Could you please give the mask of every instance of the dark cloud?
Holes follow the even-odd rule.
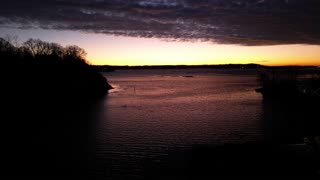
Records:
[[[167,40],[198,41],[209,41],[226,44],[257,45],[294,44],[300,43],[305,44],[320,44],[320,1],[316,0],[133,0],[129,1],[125,0],[32,0],[28,1],[24,0],[5,0],[0,7],[0,27],[14,26],[20,28],[27,28],[38,27],[46,29],[77,30],[89,32],[110,34],[127,36],[163,38]]]

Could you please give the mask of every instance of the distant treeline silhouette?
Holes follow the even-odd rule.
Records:
[[[204,68],[211,69],[252,69],[267,68],[267,66],[256,64],[250,63],[252,64],[229,64],[209,65],[144,65],[138,66],[140,65],[134,66],[122,66],[102,65],[95,65],[95,68],[100,71],[105,72],[110,72],[119,69],[200,69]]]
[[[107,82],[105,78],[100,74],[90,65],[85,61],[86,51],[75,45],[68,46],[64,47],[56,43],[51,43],[36,39],[30,39],[21,44],[20,46],[9,40],[5,40],[4,38],[0,38],[0,65],[2,90],[4,90],[11,94],[14,92],[17,94],[26,93],[34,95],[48,94],[53,95],[62,95],[70,97],[89,97],[100,96],[106,93],[111,87]]]

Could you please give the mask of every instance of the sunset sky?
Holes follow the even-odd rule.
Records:
[[[19,36],[21,43],[29,38],[38,38],[45,41],[56,42],[62,45],[78,45],[88,52],[87,60],[92,64],[121,65],[185,65],[242,63],[255,63],[267,65],[320,65],[320,3],[315,0],[215,0],[142,0],[129,1],[121,0],[35,0],[31,2],[20,0],[9,0],[0,7],[0,37],[11,36]]]

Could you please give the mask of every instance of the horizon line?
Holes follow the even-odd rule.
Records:
[[[227,63],[225,64],[203,64],[187,65],[183,64],[171,65],[110,65],[106,64],[102,65],[98,64],[90,64],[93,66],[101,66],[118,67],[179,67],[177,66],[189,67],[210,66],[251,66],[270,67],[319,67],[319,65],[299,65],[295,64],[281,65],[266,65],[254,63],[243,63],[245,64],[239,63]]]

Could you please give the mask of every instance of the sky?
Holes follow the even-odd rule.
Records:
[[[320,65],[320,1],[314,0],[168,0],[36,0],[29,1],[20,0],[5,0],[0,7],[0,37],[11,36],[18,36],[21,42],[31,38],[38,38],[45,41],[60,43],[62,45],[77,45],[86,50],[88,54],[87,59],[91,64],[108,65],[188,65],[209,64],[254,63],[268,65]]]

